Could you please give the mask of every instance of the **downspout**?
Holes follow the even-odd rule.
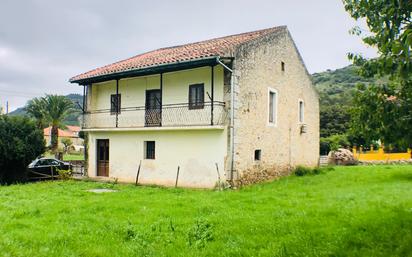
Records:
[[[223,68],[230,72],[231,74],[230,90],[231,94],[230,113],[230,152],[231,156],[230,161],[231,159],[230,168],[230,179],[233,184],[234,177],[233,179],[234,167],[234,152],[235,154],[234,147],[234,98],[235,100],[234,93],[234,77],[233,70],[226,65],[221,61],[219,57],[218,58],[217,56],[216,61],[223,66]]]
[[[120,109],[119,100],[119,79],[116,79],[116,107],[115,105],[116,109],[116,128],[118,128],[118,117]]]

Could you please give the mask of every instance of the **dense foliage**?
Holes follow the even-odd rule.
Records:
[[[334,134],[336,135],[331,135],[327,137],[321,137],[320,140],[320,154],[323,155],[327,155],[332,149],[332,151],[342,147],[344,148],[348,148],[351,146],[351,142],[349,140],[348,136],[345,134]]]
[[[365,19],[370,32],[364,35],[359,28],[354,28],[353,32],[363,37],[364,43],[378,49],[379,54],[377,58],[367,60],[360,55],[350,54],[349,56],[360,69],[361,74],[366,77],[389,76],[389,82],[383,85],[372,84],[368,87],[360,87],[355,99],[355,107],[353,111],[352,127],[364,137],[371,139],[403,145],[412,146],[412,90],[412,60],[411,56],[412,42],[412,24],[411,20],[412,6],[412,0],[376,0],[372,1],[344,0],[345,8],[354,19]]]
[[[340,69],[313,74],[312,77],[320,96],[320,153],[324,155],[328,154],[330,150],[336,149],[340,147],[349,147],[353,145],[368,145],[372,142],[365,140],[359,132],[354,129],[350,131],[351,117],[351,110],[354,105],[354,99],[357,95],[357,85],[367,85],[371,83],[381,84],[387,81],[387,79],[365,78],[359,75],[359,68],[352,65]]]
[[[5,115],[0,115],[0,184],[17,182],[20,181],[24,181],[26,177],[26,168],[29,163],[44,152],[44,146],[43,131],[39,129],[33,121],[25,117],[9,117]]]
[[[325,72],[312,74],[312,77],[320,96],[320,136],[323,138],[338,134],[344,134],[348,133],[350,122],[350,109],[353,103],[353,98],[356,91],[356,87],[357,83],[366,84],[377,80],[374,79],[361,77],[358,73],[359,68],[353,66],[349,66],[333,71],[329,70]]]

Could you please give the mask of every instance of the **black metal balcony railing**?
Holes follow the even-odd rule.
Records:
[[[203,109],[198,106],[194,108],[187,103],[175,104],[165,104],[160,108],[148,108],[144,106],[136,107],[131,107],[121,108],[120,113],[112,113],[109,109],[90,111],[83,114],[83,129],[104,128],[128,128],[151,127],[179,127],[196,126],[217,125],[221,125],[225,124],[227,117],[227,113],[224,102],[218,102],[207,102],[203,103]]]

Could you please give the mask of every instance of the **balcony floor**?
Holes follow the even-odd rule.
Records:
[[[134,127],[128,128],[83,128],[82,131],[88,132],[109,131],[159,131],[188,130],[223,130],[228,126],[224,125],[207,125],[203,126],[185,126],[163,127],[140,127],[132,128]]]

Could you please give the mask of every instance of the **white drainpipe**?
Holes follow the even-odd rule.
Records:
[[[231,159],[230,170],[230,178],[233,182],[234,162],[234,152],[235,154],[234,147],[234,97],[234,77],[233,70],[231,69],[221,61],[219,57],[217,57],[216,60],[219,64],[221,64],[224,68],[225,69],[231,73],[231,79],[230,90],[231,94],[230,113],[230,141],[230,152],[231,156],[230,161]]]

